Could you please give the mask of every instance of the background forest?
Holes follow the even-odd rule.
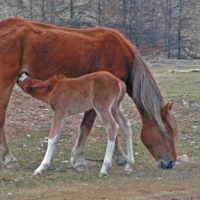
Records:
[[[143,55],[160,55],[166,58],[189,59],[200,59],[200,1],[196,0],[0,0],[0,20],[14,16],[22,17],[30,20],[34,20],[54,24],[60,26],[79,28],[86,28],[98,26],[103,26],[115,29],[119,31],[136,45]]]

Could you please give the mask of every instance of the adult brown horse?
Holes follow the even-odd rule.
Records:
[[[18,167],[17,159],[12,155],[8,148],[4,132],[4,127],[6,110],[13,87],[19,74],[23,71],[29,72],[35,78],[42,80],[48,79],[55,74],[63,74],[69,77],[78,77],[82,75],[97,71],[108,71],[126,83],[128,95],[132,98],[136,105],[140,114],[142,120],[141,139],[144,144],[158,163],[158,167],[165,169],[169,169],[173,167],[177,156],[175,144],[175,140],[178,134],[178,128],[176,120],[171,111],[172,103],[168,103],[164,105],[164,100],[152,75],[148,67],[142,59],[137,49],[132,44],[116,31],[105,28],[95,28],[83,30],[79,29],[68,29],[38,22],[34,22],[19,18],[10,18],[0,22],[0,160],[3,165],[9,168]],[[84,152],[82,151],[87,137],[93,125],[96,115],[94,110],[86,111],[81,124],[78,138],[72,152],[72,156],[74,163],[74,167],[80,170],[87,170],[86,162],[83,156]],[[119,144],[118,139],[116,139],[114,157],[120,165],[126,163],[126,157],[122,151]]]

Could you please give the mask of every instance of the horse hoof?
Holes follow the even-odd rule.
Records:
[[[20,168],[20,164],[19,166],[18,162],[10,162],[12,163],[8,163],[5,167],[9,169],[15,169]]]
[[[122,163],[118,163],[119,166],[124,166],[122,167],[126,166],[127,162],[128,161],[126,161]]]
[[[88,166],[82,165],[78,166],[74,168],[79,172],[88,172],[89,171],[87,167]]]
[[[38,172],[36,170],[33,175],[36,176],[40,176],[42,174]]]
[[[107,177],[109,175],[105,173],[101,173],[101,171],[99,175],[100,178],[105,177]]]

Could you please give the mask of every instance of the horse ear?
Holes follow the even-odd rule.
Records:
[[[172,109],[172,105],[173,107],[174,102],[170,102],[169,105],[169,109],[171,112]]]
[[[161,115],[162,117],[166,117],[166,116],[168,112],[168,109],[169,111],[172,105],[170,104],[172,103],[168,104],[170,103],[166,103],[161,109]]]

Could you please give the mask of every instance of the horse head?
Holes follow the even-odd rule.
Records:
[[[149,151],[156,160],[157,162],[157,166],[160,168],[165,169],[169,169],[173,168],[174,165],[177,157],[176,148],[175,142],[176,142],[178,135],[178,126],[175,118],[171,112],[173,102],[165,104],[160,110],[160,113],[162,120],[164,126],[166,130],[166,132],[161,131],[158,125],[153,122],[153,121],[148,119],[148,117],[144,118],[143,119],[143,124],[141,132],[141,138],[144,144]]]

